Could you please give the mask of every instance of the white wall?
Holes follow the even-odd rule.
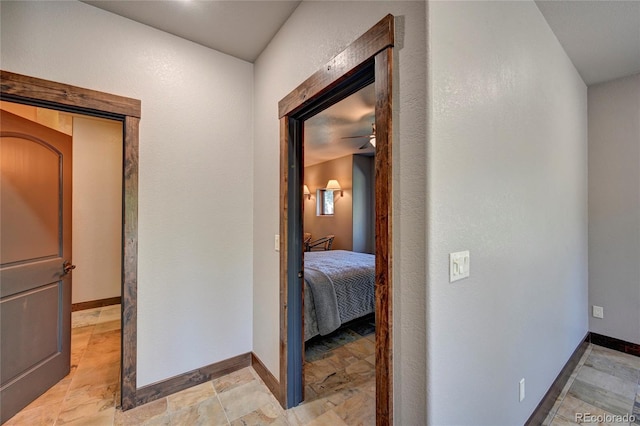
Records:
[[[254,94],[254,204],[261,207],[254,216],[254,343],[254,351],[274,375],[279,376],[279,254],[273,250],[273,236],[279,232],[279,140],[278,101],[387,14],[397,15],[397,42],[395,52],[394,98],[393,199],[393,292],[394,400],[395,406],[394,419],[397,424],[423,424],[426,417],[424,398],[426,387],[425,358],[425,215],[426,55],[425,2],[360,2],[338,1],[334,2],[302,2],[255,63]]]
[[[428,347],[428,387],[427,406],[429,423],[439,425],[523,425],[588,330],[587,307],[587,106],[586,87],[533,1],[495,2],[476,2],[429,2],[430,71],[429,88],[430,130],[428,140],[428,296],[427,305]],[[448,253],[470,249],[470,278],[451,284],[448,278]],[[518,403],[518,381],[526,378],[526,399]]]
[[[252,184],[252,64],[242,61],[79,2],[1,2],[0,65],[5,70],[140,99],[142,103],[142,119],[140,125],[138,322],[138,387],[249,351],[252,347]]]
[[[121,249],[122,215],[122,149],[123,131],[121,122],[74,116],[73,121],[73,221],[73,263],[78,266],[73,273],[72,303],[77,303],[121,296]]]
[[[604,307],[604,319],[589,318],[590,331],[631,342],[640,345],[640,251],[640,74],[592,86],[588,90],[589,148],[589,304]]]

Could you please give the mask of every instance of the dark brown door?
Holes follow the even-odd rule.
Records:
[[[71,285],[70,267],[65,268],[65,261],[71,261],[71,137],[4,111],[0,111],[0,328],[1,335],[0,362],[0,421],[6,421],[70,372]]]

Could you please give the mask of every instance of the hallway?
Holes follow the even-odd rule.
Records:
[[[326,425],[339,426],[374,423],[371,417],[374,383],[372,374],[373,334],[354,340],[325,352],[317,349],[307,354],[310,362],[307,369],[309,401],[285,412],[251,366],[125,412],[117,409],[120,364],[120,305],[106,307],[72,313],[72,336],[71,371],[68,376],[6,423],[6,426],[39,425],[89,425],[102,426],[125,425],[302,425]],[[635,415],[635,420],[630,423],[603,423],[630,426],[640,425],[640,358],[590,344],[544,424],[555,426],[580,424],[577,414],[606,415]]]

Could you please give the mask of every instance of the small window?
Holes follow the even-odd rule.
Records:
[[[317,216],[329,216],[334,215],[334,191],[327,189],[317,189],[317,201],[316,210]]]

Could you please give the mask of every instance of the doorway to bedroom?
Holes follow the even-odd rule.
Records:
[[[358,401],[348,418],[368,425],[375,421],[375,160],[375,87],[370,84],[304,121],[302,224],[303,223],[304,308],[302,321],[304,333],[303,352],[304,406],[317,400],[329,398],[338,406],[352,399]]]
[[[310,264],[310,254],[317,252],[333,253],[341,240],[349,240],[325,229],[318,235],[304,236],[307,217],[313,211],[318,220],[325,220],[337,214],[346,204],[341,204],[350,191],[353,200],[353,173],[351,188],[343,187],[338,178],[326,175],[319,178],[319,187],[311,188],[307,182],[310,172],[305,173],[305,137],[305,123],[324,111],[368,86],[373,86],[375,102],[373,121],[365,133],[342,135],[345,139],[364,139],[357,148],[367,143],[375,146],[373,181],[375,185],[373,233],[374,246],[375,332],[374,344],[375,386],[367,388],[363,383],[361,396],[375,397],[375,411],[368,413],[366,424],[374,420],[377,425],[392,424],[392,339],[391,330],[392,308],[391,242],[392,228],[391,178],[393,49],[394,37],[394,16],[388,15],[336,56],[279,102],[281,159],[280,186],[280,353],[280,376],[278,397],[285,408],[295,407],[303,401],[306,388],[302,372],[304,363],[304,326],[303,315],[313,316],[305,313],[304,304],[310,304],[304,298],[305,269],[314,269]],[[348,406],[364,402],[352,398],[344,403],[342,416],[335,410],[332,414],[344,419],[351,413]],[[324,313],[342,323],[339,307],[337,316],[328,309]],[[317,275],[326,282],[332,281],[322,270]],[[338,376],[338,372],[330,372],[323,378],[329,380]],[[345,251],[353,253],[353,225],[352,221],[350,249]],[[364,365],[360,362],[357,367],[350,367],[351,374]],[[339,297],[330,295],[320,294],[319,298]],[[356,243],[362,242],[357,231]],[[319,262],[323,264],[330,263],[328,259]],[[331,261],[337,269],[338,261]],[[316,385],[314,392],[322,389]],[[365,357],[361,361],[368,362]]]

